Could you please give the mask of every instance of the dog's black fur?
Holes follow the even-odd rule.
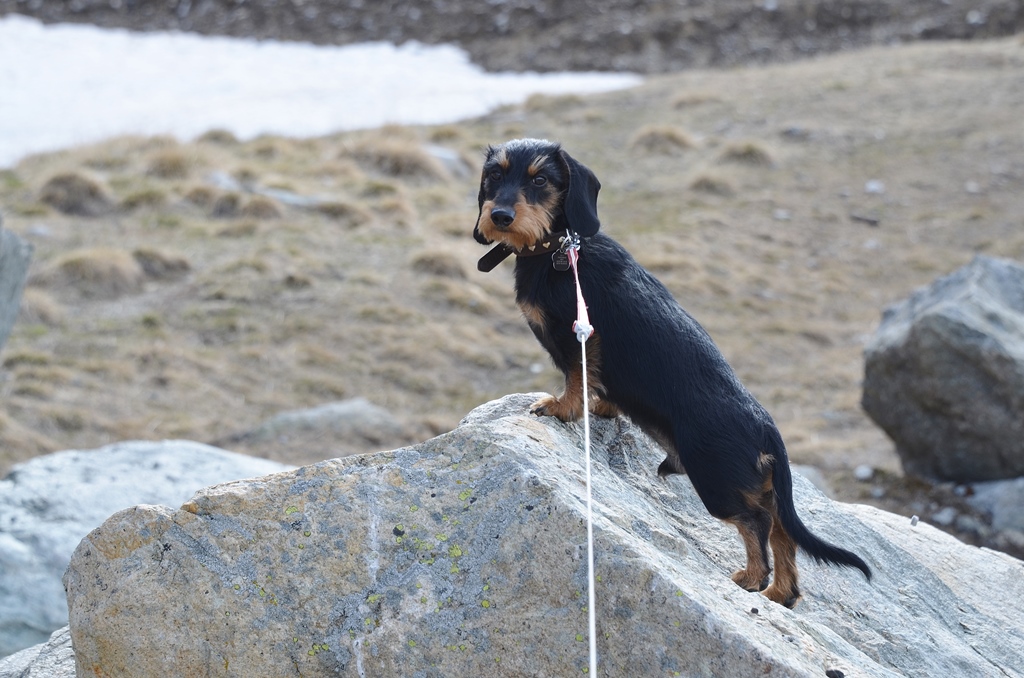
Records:
[[[483,260],[515,253],[515,297],[537,338],[566,376],[566,392],[557,398],[549,396],[534,404],[532,412],[572,421],[582,416],[581,347],[571,329],[576,316],[576,295],[572,272],[556,270],[547,252],[559,248],[556,236],[569,229],[582,237],[577,270],[595,334],[587,343],[588,379],[594,413],[610,416],[623,412],[663,445],[668,455],[658,468],[659,476],[685,472],[711,515],[736,525],[747,549],[747,566],[733,575],[733,581],[749,590],[762,590],[773,601],[791,607],[800,599],[794,550],[799,546],[817,561],[858,568],[870,580],[871,570],[859,556],[815,537],[798,518],[792,499],[792,479],[784,443],[773,419],[741,383],[705,330],[678,304],[669,291],[616,242],[598,231],[597,199],[600,184],[595,175],[556,144],[545,140],[520,139],[487,149],[479,195],[480,212],[473,236],[482,244],[502,243]],[[768,546],[770,542],[775,562],[775,581],[769,586]]]

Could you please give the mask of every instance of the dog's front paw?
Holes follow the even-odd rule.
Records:
[[[539,416],[547,416],[549,413],[548,408],[558,401],[554,396],[548,395],[534,402],[530,407],[530,413]]]
[[[531,405],[530,412],[537,416],[554,416],[565,422],[569,422],[577,420],[582,416],[582,412],[574,410],[571,406],[566,404],[565,400],[548,395],[540,399]]]

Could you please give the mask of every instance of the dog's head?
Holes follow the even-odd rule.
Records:
[[[518,139],[488,148],[483,168],[479,194],[479,215],[474,231],[474,238],[485,245],[500,241],[518,250],[533,245],[550,233],[571,230],[584,237],[592,236],[600,229],[597,213],[597,199],[601,184],[593,172],[569,156],[557,143],[534,139]]]

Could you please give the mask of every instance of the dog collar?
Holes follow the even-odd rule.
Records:
[[[514,253],[518,257],[530,257],[556,253],[561,249],[566,236],[565,230],[550,234],[533,245],[521,249],[517,249],[503,243],[498,244],[478,261],[478,270],[482,272],[488,272],[492,270],[501,262]]]

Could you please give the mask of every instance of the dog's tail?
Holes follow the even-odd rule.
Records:
[[[776,495],[777,516],[783,528],[796,543],[801,548],[817,562],[822,562],[859,569],[870,582],[872,574],[870,568],[860,557],[849,551],[824,541],[812,533],[802,522],[797,514],[793,500],[793,488],[791,472],[781,435],[776,430],[769,433],[767,443],[775,460],[772,466],[772,481]]]

